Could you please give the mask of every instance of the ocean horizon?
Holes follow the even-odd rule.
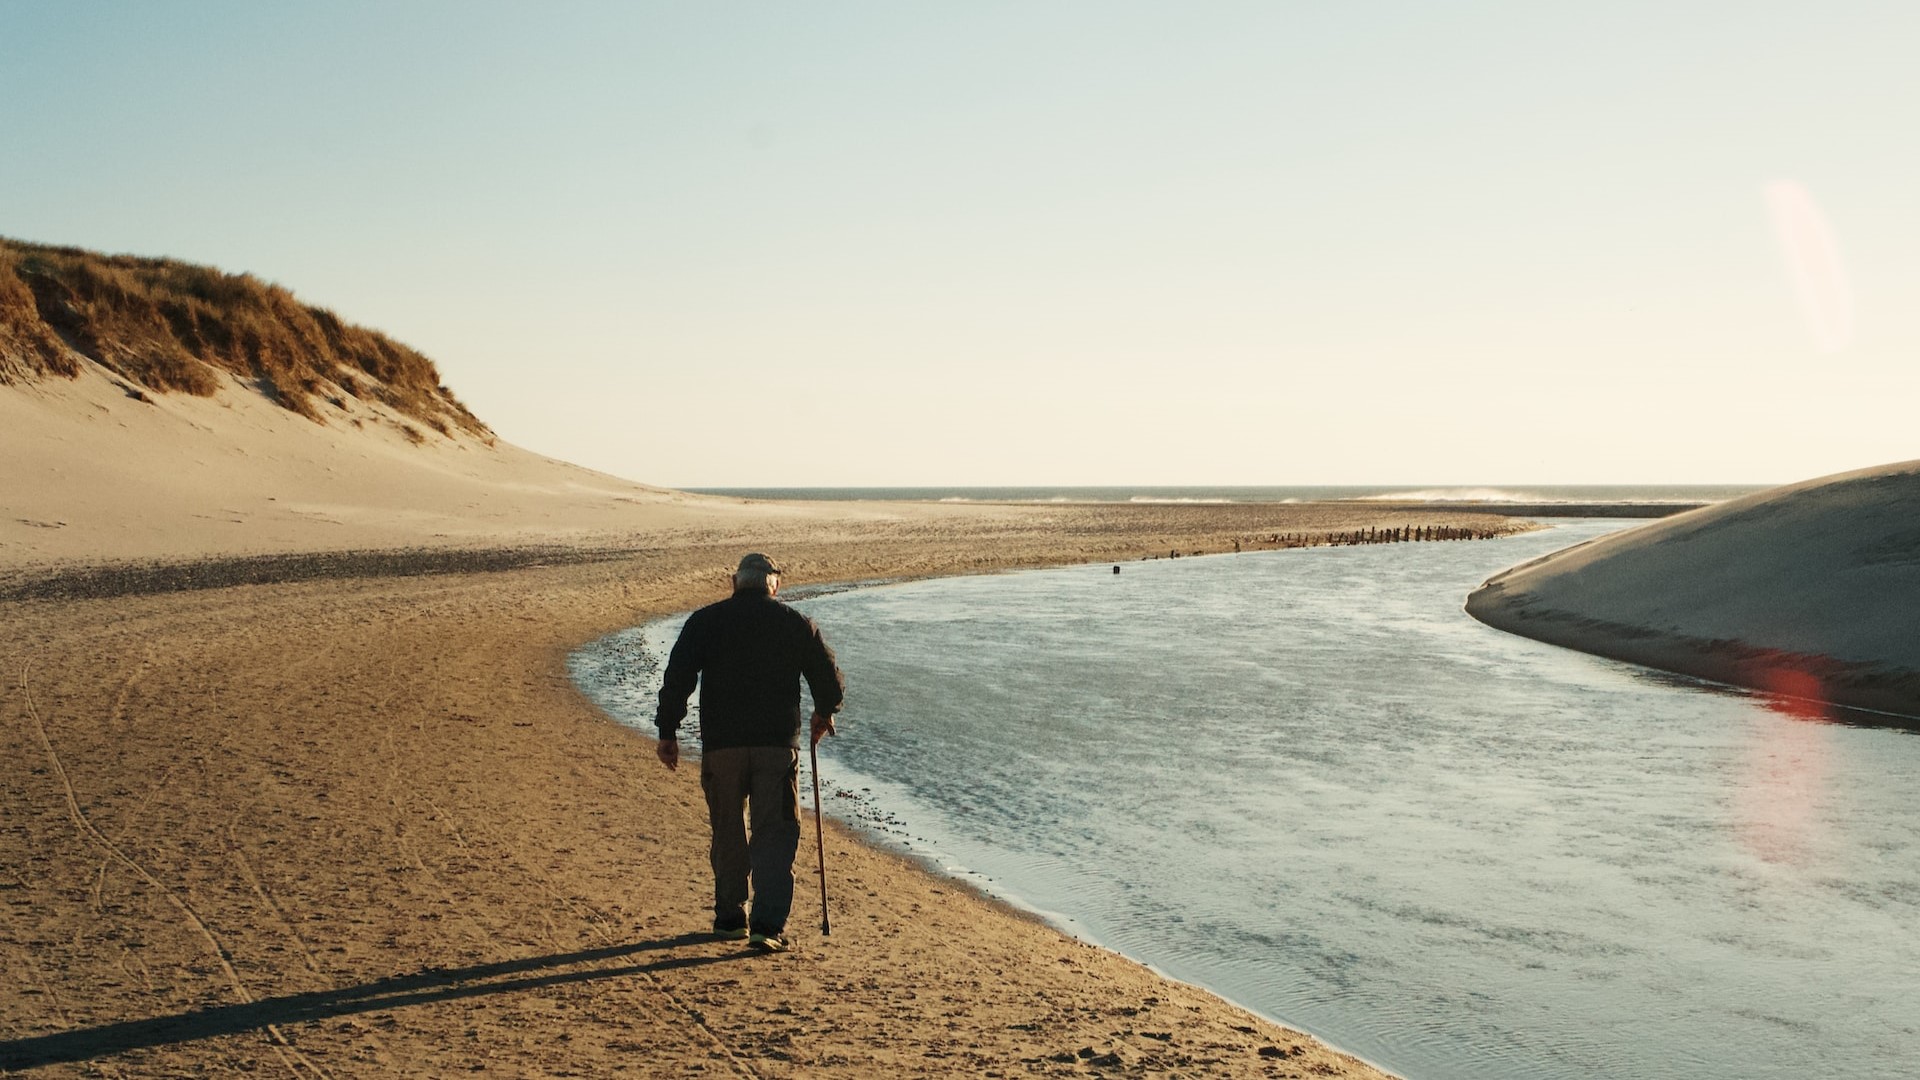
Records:
[[[681,489],[693,493],[751,499],[790,501],[886,501],[1075,504],[1081,503],[1200,504],[1340,502],[1371,502],[1561,504],[1690,504],[1719,502],[1767,489],[1765,484],[1466,485],[1286,485],[986,486],[692,487]]]

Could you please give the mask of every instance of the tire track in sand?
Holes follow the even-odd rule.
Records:
[[[228,840],[228,854],[256,897],[275,913],[286,933],[296,946],[310,972],[320,975],[324,973],[310,947],[285,909],[265,886],[246,854],[245,849],[237,834],[237,823],[254,804],[248,803],[236,811],[226,824],[225,832]]]
[[[80,1026],[63,999],[56,981],[47,977],[44,966],[32,948],[20,951],[25,961],[26,981],[34,992],[46,998],[52,1006],[52,1010],[67,1029],[71,1030]],[[104,1074],[111,1077],[122,1077],[126,1075],[110,1062],[99,1061],[92,1063]],[[13,875],[25,888],[32,889],[17,875]],[[12,910],[10,905],[6,910],[10,919]]]
[[[69,814],[77,827],[92,841],[162,895],[206,942],[236,995],[243,1004],[253,1004],[255,999],[229,960],[230,953],[218,936],[189,903],[99,831],[81,808],[68,771],[54,746],[31,693],[29,661],[21,667],[20,684],[27,713],[43,750],[61,786]],[[291,1073],[300,1077],[303,1068],[312,1076],[331,1079],[331,1074],[299,1051],[276,1025],[268,1024],[265,1028],[277,1056]]]
[[[510,846],[506,848],[513,859],[531,874],[537,886],[586,925],[592,934],[608,947],[621,944],[620,938],[606,928],[614,920],[596,906],[580,898],[568,896],[554,887],[549,876],[523,858],[521,852]],[[643,975],[663,997],[688,1018],[691,1023],[708,1037],[741,1075],[761,1080],[763,1076],[705,1021],[704,1015],[687,1004],[653,972],[643,971]]]
[[[380,759],[387,767],[380,789],[395,813],[390,841],[421,874],[422,881],[483,945],[498,954],[499,934],[466,905],[458,902],[443,875],[433,869],[420,845],[410,838],[409,822],[437,821],[465,859],[474,860],[475,852],[466,827],[438,803],[408,782],[393,728],[383,731]],[[584,901],[567,896],[553,886],[550,877],[533,865],[519,848],[491,834],[487,842],[501,850],[532,884],[584,923],[603,945],[614,946],[622,943],[606,929],[611,917]],[[760,1072],[653,972],[641,972],[651,986],[721,1053],[736,1074],[754,1080],[765,1080]],[[397,689],[372,701],[372,710],[389,716],[402,691]],[[412,681],[398,677],[398,659],[388,658],[389,683],[397,687],[412,687]],[[559,946],[550,917],[545,937]],[[430,811],[425,815],[406,804],[415,800]],[[582,904],[590,914],[581,914]]]
[[[153,647],[149,644],[145,649],[138,665],[133,672],[123,680],[109,712],[107,727],[111,729],[124,728],[127,701],[132,691],[151,665],[153,657]]]
[[[610,947],[622,944],[621,939],[607,928],[616,920],[590,902],[566,894],[555,886],[550,876],[534,864],[519,847],[503,840],[496,832],[486,837],[490,844],[504,851],[528,880],[587,927],[590,933],[604,945]],[[653,972],[641,971],[642,975],[662,997],[676,1009],[720,1051],[739,1075],[757,1080],[764,1080],[763,1075],[708,1023],[700,1012],[689,1005]],[[422,793],[408,792],[424,803],[463,852],[471,855],[472,847],[466,833],[472,826],[463,827],[447,810]],[[387,761],[396,770],[389,779],[397,779],[397,760],[389,731]],[[397,812],[406,814],[390,782],[389,793]]]

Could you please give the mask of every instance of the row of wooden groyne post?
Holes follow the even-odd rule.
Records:
[[[1429,525],[1388,528],[1371,527],[1349,531],[1277,533],[1232,540],[1233,552],[1241,552],[1247,547],[1272,549],[1410,542],[1427,542],[1492,539],[1511,534],[1516,529],[1510,525],[1503,527],[1475,527]],[[1185,553],[1172,549],[1166,557],[1198,556],[1209,553],[1200,549]]]
[[[1505,535],[1511,530],[1431,525],[1388,528],[1369,527],[1363,530],[1316,534],[1302,533],[1270,534],[1265,538],[1270,547],[1337,546],[1381,543],[1468,540],[1489,539]]]

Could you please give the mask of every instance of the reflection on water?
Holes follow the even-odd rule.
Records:
[[[1735,800],[1739,837],[1750,853],[1767,862],[1805,863],[1823,848],[1817,811],[1827,781],[1829,729],[1814,723],[1785,724],[1748,744]]]
[[[1615,527],[1589,521],[1498,542],[1313,549],[1062,570],[890,585],[803,600],[838,649],[852,686],[846,733],[822,748],[830,786],[867,790],[914,848],[1089,937],[1415,1078],[1906,1076],[1920,1059],[1920,848],[1911,825],[1920,740],[1905,732],[1812,722],[1749,698],[1515,638],[1474,623],[1459,610],[1464,593],[1496,569]],[[576,673],[614,715],[645,719],[651,704],[621,650],[672,639],[662,624],[582,650]]]

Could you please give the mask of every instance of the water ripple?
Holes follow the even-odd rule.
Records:
[[[1498,634],[1462,615],[1461,597],[1494,570],[1618,526],[1586,521],[1541,534],[1470,544],[1310,549],[1136,564],[1117,577],[1103,567],[895,584],[804,600],[837,647],[852,684],[845,734],[822,748],[841,816],[1051,917],[1067,928],[1411,1076],[1479,1078],[1900,1076],[1920,1058],[1911,1005],[1920,992],[1920,845],[1911,823],[1920,740],[1901,731],[1811,724],[1765,709],[1759,700]],[[675,632],[666,622],[582,651],[575,674],[618,717],[646,698],[644,671]]]

